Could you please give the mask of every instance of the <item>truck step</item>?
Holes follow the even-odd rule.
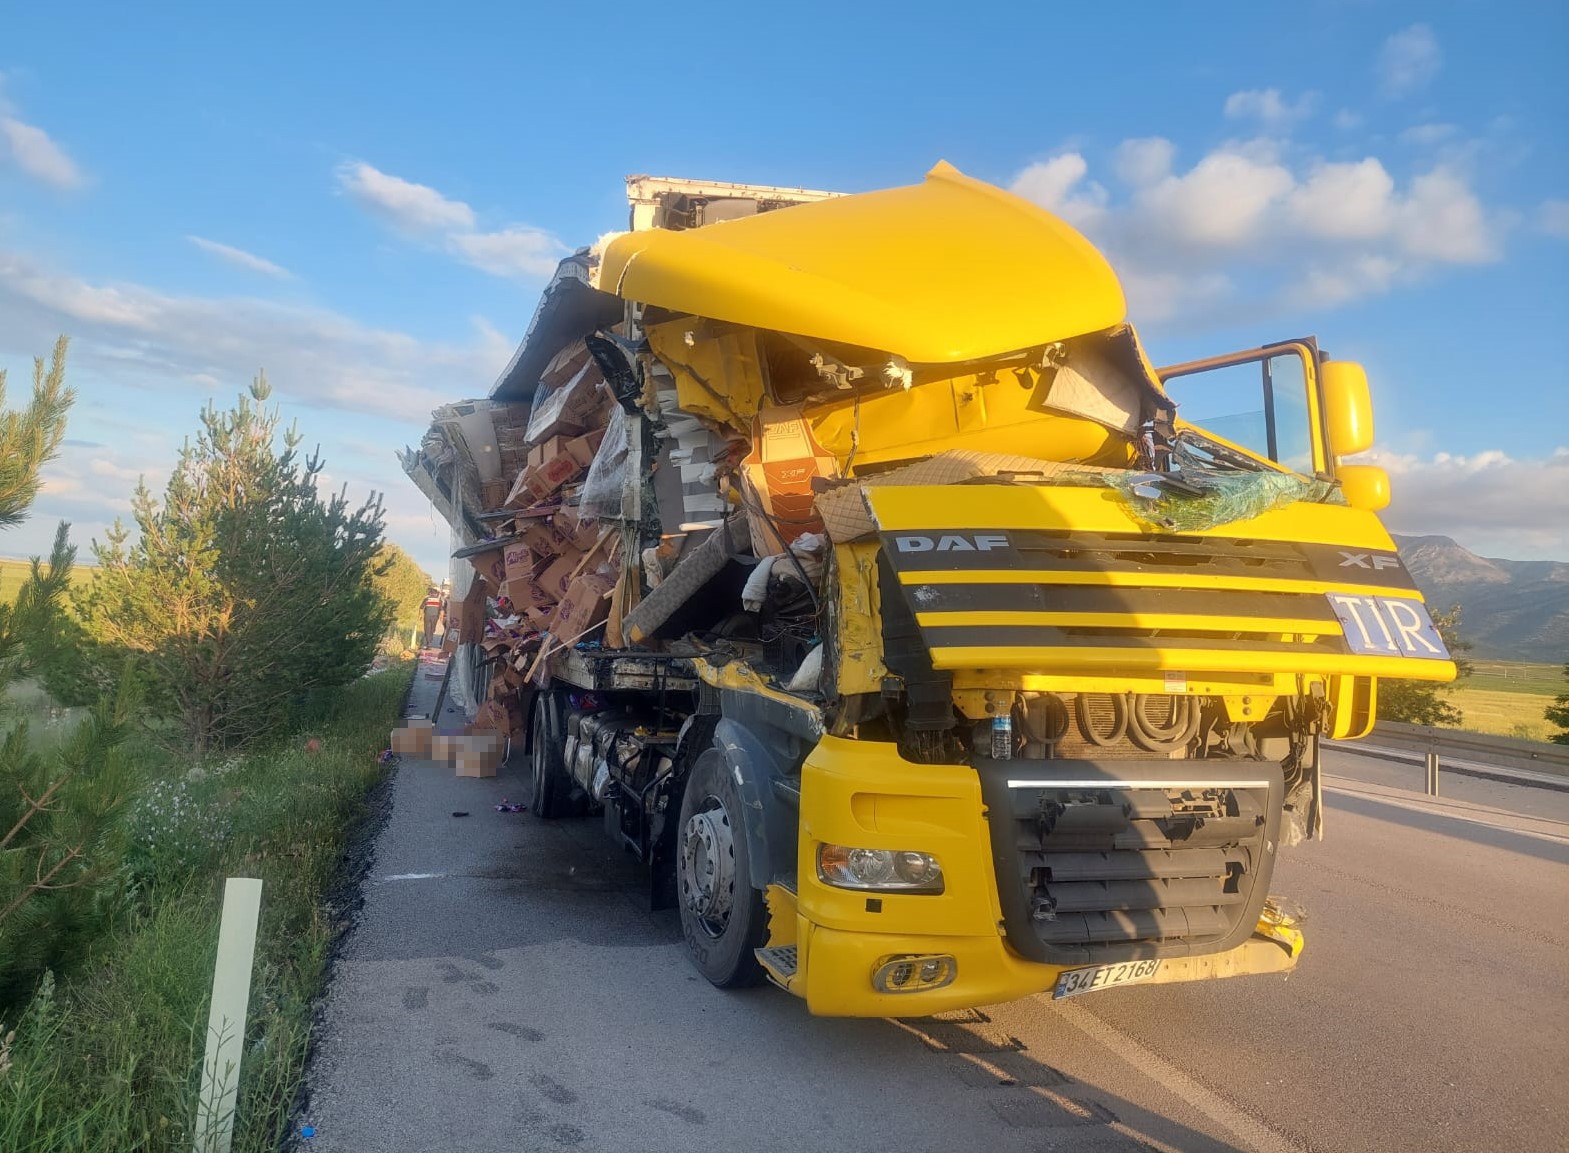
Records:
[[[755,955],[774,980],[781,985],[787,985],[790,979],[794,977],[797,969],[797,946],[792,945],[761,948],[755,950]]]

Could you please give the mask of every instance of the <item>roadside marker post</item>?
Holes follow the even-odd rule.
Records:
[[[243,1053],[262,887],[260,878],[227,878],[225,887],[200,1092],[196,1115],[195,1153],[230,1153],[241,1061]]]
[[[1439,757],[1437,751],[1430,748],[1426,754],[1426,793],[1430,796],[1439,797]]]

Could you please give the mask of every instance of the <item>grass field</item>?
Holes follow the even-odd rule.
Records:
[[[13,599],[30,572],[30,561],[21,559],[0,557],[0,603],[8,603]],[[84,584],[91,580],[92,568],[78,563],[72,570],[72,586]]]
[[[1563,665],[1538,664],[1490,660],[1476,660],[1472,675],[1464,682],[1468,688],[1511,693],[1519,693],[1555,696],[1569,688],[1569,681],[1564,680]]]
[[[224,877],[260,877],[265,884],[233,1148],[236,1153],[271,1153],[283,1146],[306,1055],[313,1000],[321,990],[328,951],[339,926],[322,903],[335,879],[350,827],[363,814],[365,794],[387,771],[376,758],[401,710],[412,669],[402,664],[351,686],[319,723],[254,753],[193,767],[187,759],[151,754],[142,758],[145,779],[127,813],[130,840],[121,865],[125,893],[118,907],[106,911],[98,936],[74,966],[45,980],[28,1006],[0,1007],[0,1150],[36,1153],[186,1153],[196,1146],[192,1109],[206,1035],[207,1008]]]
[[[1553,696],[1544,693],[1508,692],[1462,686],[1447,693],[1449,700],[1462,711],[1464,717],[1461,728],[1467,731],[1545,741],[1559,730],[1544,719],[1543,711],[1554,700]]]

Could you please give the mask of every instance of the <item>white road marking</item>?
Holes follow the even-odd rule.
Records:
[[[446,873],[407,873],[383,876],[380,880],[385,882],[390,881],[401,881],[445,878],[451,875]]]
[[[1138,1041],[1100,1019],[1087,1009],[1070,1001],[1054,1000],[1043,996],[1038,998],[1052,1007],[1059,1016],[1144,1075],[1172,1092],[1211,1121],[1229,1131],[1255,1153],[1308,1153],[1306,1147],[1252,1117],[1240,1108],[1195,1080]]]

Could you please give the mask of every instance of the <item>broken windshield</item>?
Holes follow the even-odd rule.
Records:
[[[1197,362],[1160,372],[1170,397],[1178,403],[1178,420],[1195,426],[1223,442],[1302,474],[1314,474],[1313,431],[1308,403],[1309,373],[1300,349],[1291,346],[1274,355],[1257,354],[1231,363]]]

